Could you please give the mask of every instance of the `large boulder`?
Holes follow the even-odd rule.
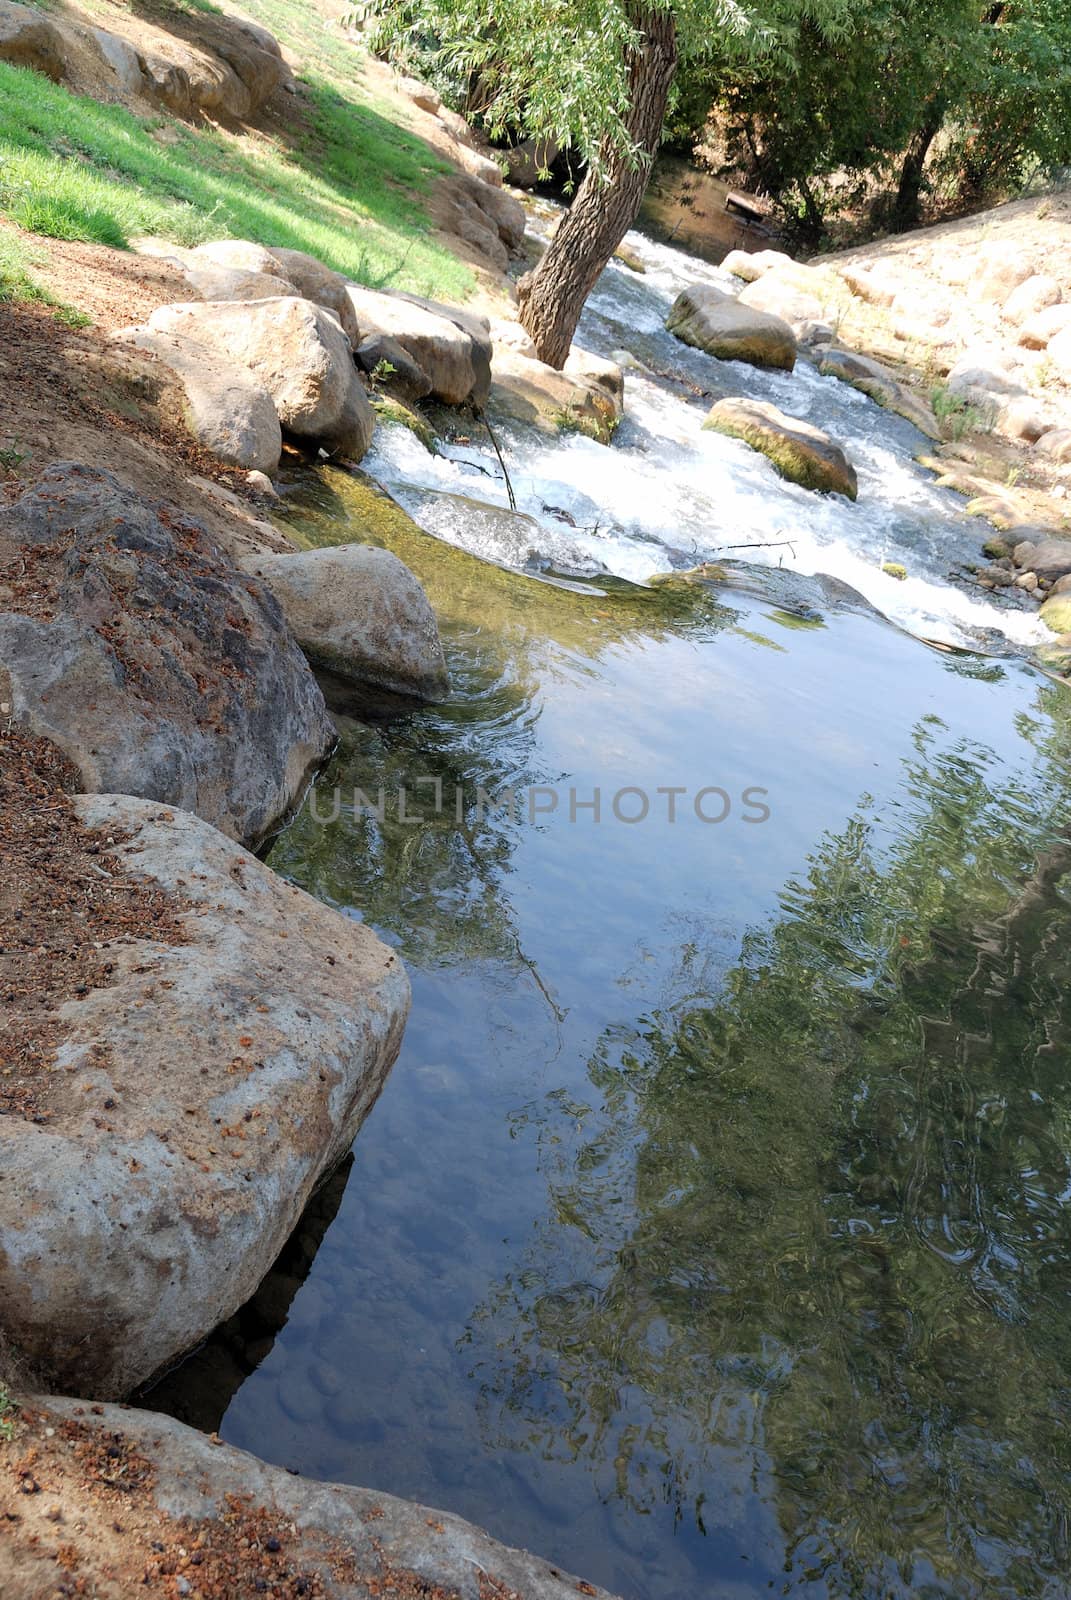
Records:
[[[739,304],[780,317],[797,332],[802,324],[824,322],[830,297],[827,285],[821,276],[813,270],[794,263],[787,267],[778,267],[764,273],[744,289],[739,296]]]
[[[68,800],[85,852],[129,909],[129,935],[114,929],[94,954],[89,982],[42,1021],[55,1063],[41,1074],[35,1115],[0,1117],[0,1328],[6,1342],[45,1383],[95,1397],[122,1397],[190,1349],[252,1294],[294,1227],[317,1182],[347,1151],[397,1056],[408,1011],[410,989],[402,963],[364,924],[341,916],[271,872],[251,854],[197,817],[140,798],[102,794]]]
[[[1004,305],[1014,290],[1039,272],[1039,263],[1033,252],[1014,243],[996,243],[981,249],[976,260],[974,280],[974,291],[983,302]]]
[[[204,345],[247,368],[272,397],[283,428],[297,437],[339,447],[357,461],[370,441],[375,421],[353,360],[350,344],[336,316],[305,299],[280,297],[241,304],[206,302],[160,307],[151,314],[148,325],[153,331],[179,335]]]
[[[734,249],[728,253],[720,263],[722,270],[747,282],[754,282],[770,271],[783,267],[793,266],[793,259],[783,252],[775,250],[765,250],[758,252],[749,252],[739,249]]]
[[[462,194],[488,219],[497,232],[502,243],[510,254],[518,249],[524,237],[527,217],[521,202],[499,185],[493,185],[469,175],[458,175],[452,186],[455,192]]]
[[[1048,307],[1029,316],[1020,326],[1019,344],[1030,349],[1045,350],[1054,338],[1071,329],[1071,304],[1059,303]]]
[[[243,301],[292,296],[296,296],[297,292],[285,277],[254,271],[246,271],[190,261],[176,263],[192,293],[199,299],[207,301]]]
[[[603,443],[609,443],[624,411],[624,381],[620,366],[573,346],[563,370],[558,370],[503,345],[495,351],[490,408],[494,415],[556,434],[564,427],[581,431]]]
[[[427,374],[396,339],[384,334],[372,334],[357,344],[355,358],[360,369],[373,379],[378,387],[408,404],[430,396],[432,386]]]
[[[279,466],[283,435],[272,396],[244,369],[231,365],[221,369],[217,354],[207,347],[178,335],[155,332],[144,325],[119,330],[113,337],[116,343],[146,356],[168,369],[183,392],[185,419],[192,435],[219,460],[231,466],[273,474]]]
[[[1034,316],[1052,306],[1059,304],[1063,298],[1061,285],[1055,278],[1047,274],[1039,273],[1027,278],[1010,294],[1003,308],[1004,318],[1018,325],[1028,322]]]
[[[0,0],[0,60],[41,72],[57,82],[63,77],[65,69],[63,38],[55,23],[39,9],[14,3],[10,0]]]
[[[434,398],[452,406],[468,401],[482,407],[490,390],[491,342],[487,324],[479,318],[452,307],[406,295],[384,293],[350,283],[347,290],[363,340],[375,335],[385,335],[399,342],[428,378]]]
[[[1036,444],[1038,452],[1059,464],[1071,463],[1071,429],[1063,427],[1049,429],[1039,437]]]
[[[327,309],[337,317],[344,331],[354,346],[359,342],[359,330],[346,289],[346,281],[342,275],[328,268],[316,258],[302,251],[284,248],[274,248],[269,252],[282,275],[301,296]]]
[[[321,1482],[274,1467],[164,1415],[115,1405],[87,1406],[75,1400],[22,1396],[10,1444],[0,1444],[0,1506],[11,1585],[4,1600],[38,1600],[65,1592],[56,1574],[70,1573],[69,1592],[116,1600],[142,1593],[150,1600],[189,1595],[194,1600],[310,1595],[320,1600],[417,1600],[612,1600],[606,1592],[533,1555],[505,1546],[458,1516],[363,1488]],[[28,1470],[49,1486],[45,1494],[26,1494]]]
[[[853,295],[878,308],[891,308],[900,290],[900,285],[889,273],[873,263],[855,260],[840,264],[836,269],[842,280]]]
[[[792,371],[796,362],[797,342],[791,327],[781,318],[747,306],[712,286],[698,285],[682,291],[672,306],[666,324],[669,331],[686,343],[701,349],[722,360],[739,360],[759,367]]]
[[[940,430],[931,407],[898,380],[887,368],[870,358],[837,348],[828,348],[822,352],[819,367],[820,374],[838,379],[861,391],[877,403],[910,421],[931,439],[940,438]]]
[[[984,404],[1003,398],[1021,395],[1024,391],[1022,381],[1009,369],[1007,356],[1001,351],[979,348],[966,351],[948,372],[947,387],[950,394],[978,404]]]
[[[1014,554],[1016,564],[1024,570],[1036,573],[1040,579],[1057,580],[1071,573],[1071,539],[1051,535],[1046,529],[1016,529],[1017,535],[1027,535],[1016,544]]]
[[[56,744],[78,769],[85,789],[139,795],[196,812],[232,837],[253,843],[267,834],[299,797],[308,773],[324,756],[335,738],[318,687],[271,594],[232,566],[202,527],[173,506],[153,505],[104,470],[58,462],[47,470],[37,487],[0,512],[0,696],[16,723]]]
[[[855,501],[858,494],[856,473],[842,448],[824,432],[802,420],[789,417],[771,404],[744,398],[727,398],[715,403],[703,427],[741,440],[767,456],[782,476],[806,488],[827,493],[840,493]]]
[[[291,629],[309,660],[345,679],[429,701],[442,699],[449,689],[447,672],[435,617],[420,582],[400,559],[385,549],[353,543],[292,554],[258,554],[243,559],[242,567],[262,581],[277,599]]]
[[[227,270],[268,275],[278,275],[278,263],[272,253],[265,247],[252,242],[238,239],[225,238],[206,242],[186,252],[189,261]]]
[[[538,139],[533,137],[525,140],[500,152],[506,162],[509,181],[512,185],[526,190],[535,188],[539,182],[541,173],[549,170],[559,154],[559,145],[552,140]]]

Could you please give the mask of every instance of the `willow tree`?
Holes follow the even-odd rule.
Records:
[[[478,78],[483,119],[492,136],[531,137],[575,150],[586,174],[544,257],[518,285],[521,318],[544,362],[563,366],[586,299],[638,213],[669,106],[678,63],[708,64],[712,73],[739,51],[753,51],[790,66],[793,27],[807,17],[834,35],[850,14],[850,0],[374,0],[379,41],[403,44],[407,36],[434,40],[437,57],[446,71]]]

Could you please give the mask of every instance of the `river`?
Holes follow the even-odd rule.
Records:
[[[920,436],[864,398],[803,366],[790,378],[723,368],[661,333],[663,310],[686,275],[722,282],[717,270],[636,236],[648,273],[610,268],[585,317],[583,342],[692,379],[696,388],[761,394],[833,431],[859,467],[860,502],[820,499],[783,483],[759,456],[699,429],[704,407],[676,382],[629,373],[627,418],[613,445],[512,435],[504,443],[519,503],[540,529],[519,573],[475,559],[518,557],[508,519],[472,530],[447,494],[505,504],[493,456],[465,444],[433,459],[403,430],[384,430],[366,468],[441,537],[419,533],[359,478],[330,468],[291,481],[284,519],[307,544],[370,536],[395,549],[421,576],[439,616],[454,687],[446,705],[415,710],[349,697],[337,701],[342,743],[305,809],[273,847],[271,865],[347,915],[366,919],[405,956],[415,996],[401,1057],[343,1172],[318,1196],[258,1297],[146,1399],[307,1475],[368,1484],[460,1513],[631,1600],[948,1596],[1053,1600],[1071,1593],[1071,970],[1071,711],[1067,693],[1019,655],[1036,622],[949,580],[985,534],[914,462]],[[637,586],[635,580],[776,535],[731,585]],[[890,558],[909,567],[906,584],[880,572]]]

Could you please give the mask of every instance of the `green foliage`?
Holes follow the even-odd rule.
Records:
[[[15,1435],[15,1423],[14,1418],[18,1409],[5,1385],[0,1384],[0,1441],[11,1441]]]
[[[958,442],[968,433],[975,431],[984,431],[992,425],[992,418],[981,408],[968,401],[965,397],[952,393],[946,385],[940,384],[931,389],[931,404],[944,436]]]
[[[691,73],[717,77],[731,62],[756,59],[787,65],[794,27],[805,17],[830,38],[848,24],[849,0],[651,0],[649,7],[632,0],[505,0],[492,9],[484,0],[374,0],[373,44],[410,63],[414,46],[448,78],[478,86],[477,100],[490,135],[531,135],[573,148],[584,162],[597,165],[609,151],[630,147],[625,122],[629,108],[629,54],[641,37],[644,11],[673,10],[682,66]]]
[[[84,239],[120,248],[140,234],[156,234],[186,245],[227,235],[305,250],[356,280],[376,286],[390,283],[415,292],[464,298],[475,284],[470,270],[431,239],[422,200],[442,164],[423,142],[326,78],[308,85],[313,117],[303,144],[283,153],[275,145],[240,142],[218,130],[135,116],[125,109],[77,96],[36,73],[0,62],[0,210],[27,230],[62,239]],[[153,136],[165,126],[169,133],[166,144]]]

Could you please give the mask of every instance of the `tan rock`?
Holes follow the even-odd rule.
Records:
[[[858,485],[855,471],[842,448],[825,433],[804,421],[790,417],[771,404],[735,397],[718,401],[708,415],[703,427],[741,440],[768,457],[782,476],[806,488],[826,493],[841,493],[854,501],[858,495]]]
[[[11,0],[0,0],[0,60],[41,72],[55,81],[61,81],[65,68],[62,36],[53,21],[37,8],[16,4]]]
[[[462,310],[408,296],[387,294],[350,283],[346,288],[363,340],[380,333],[397,340],[427,376],[436,399],[455,405],[471,399],[480,406],[486,399],[490,386],[491,342],[487,324]]]
[[[342,429],[349,447],[353,415],[367,413],[367,426],[371,431],[370,409],[354,364],[349,341],[335,316],[306,299],[280,298],[235,304],[212,302],[162,307],[153,312],[148,323],[153,331],[178,334],[207,346],[247,368],[272,397],[284,429],[300,437],[331,443]]]
[[[1036,445],[1038,452],[1061,464],[1071,462],[1071,429],[1063,428],[1056,428],[1042,434],[1037,440]]]
[[[1031,252],[1015,244],[999,243],[982,249],[976,265],[975,284],[977,295],[983,302],[1004,305],[1013,291],[1039,272],[1037,257]]]
[[[272,475],[278,468],[282,444],[281,426],[272,397],[247,371],[233,364],[221,365],[217,352],[182,336],[153,331],[145,325],[119,330],[113,337],[116,342],[151,358],[172,373],[184,392],[186,421],[192,435],[219,460],[230,465]]]
[[[791,327],[781,318],[749,306],[708,285],[697,285],[682,292],[672,306],[666,325],[669,331],[684,342],[704,350],[721,360],[739,360],[761,367],[792,371],[796,361],[797,343]]]
[[[359,331],[346,290],[346,280],[342,275],[326,267],[316,258],[302,251],[284,248],[272,248],[270,254],[284,278],[303,297],[332,312],[338,319],[344,331],[354,347],[358,341]]]
[[[1020,284],[1009,296],[1003,307],[1004,318],[1017,325],[1025,324],[1034,316],[1052,306],[1059,304],[1063,298],[1061,286],[1056,279],[1045,274],[1035,274]]]
[[[563,425],[575,427],[604,443],[609,442],[624,410],[624,381],[620,367],[574,347],[562,371],[503,346],[496,348],[493,364],[493,378],[489,409],[495,416],[530,425],[550,433],[558,433]]]
[[[785,253],[774,250],[766,250],[758,252],[749,252],[742,250],[731,250],[720,263],[722,270],[749,282],[754,282],[770,271],[782,267],[793,266],[793,259]]]
[[[1045,350],[1053,338],[1071,329],[1071,304],[1061,303],[1046,308],[1030,316],[1021,326],[1019,336],[1019,343],[1028,348]]]

